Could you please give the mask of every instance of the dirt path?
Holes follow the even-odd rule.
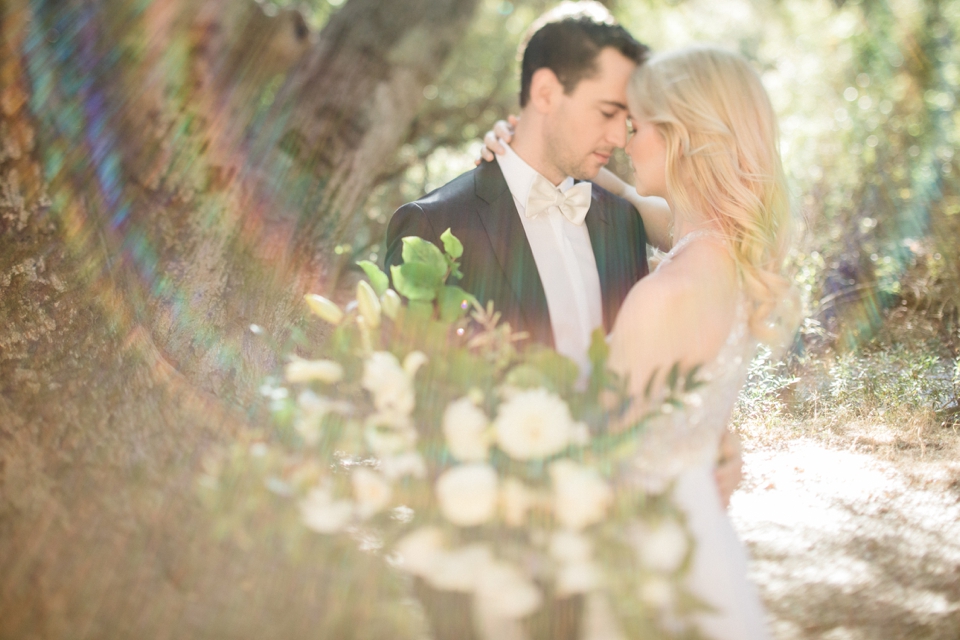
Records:
[[[777,450],[760,444],[750,452],[750,441],[746,441],[745,465],[746,479],[730,505],[734,523],[753,555],[752,577],[760,586],[770,614],[772,633],[777,640],[822,639],[837,640],[957,640],[960,636],[960,487],[956,456],[939,455],[936,460],[896,459],[858,451],[834,449],[812,438],[784,442]]]

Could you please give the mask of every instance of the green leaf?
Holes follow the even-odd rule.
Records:
[[[459,239],[452,234],[449,227],[440,237],[446,253],[455,260],[460,258],[463,253],[463,246]]]
[[[406,308],[406,320],[416,322],[424,322],[428,321],[433,317],[434,305],[428,301],[412,300]]]
[[[594,370],[599,371],[604,370],[606,362],[609,356],[609,347],[602,327],[599,327],[591,333],[591,341],[588,352],[589,359],[593,366]]]
[[[656,377],[659,371],[659,368],[655,368],[651,373],[647,383],[644,390],[644,398],[648,400],[651,398],[652,393]]]
[[[697,376],[702,365],[696,365],[687,373],[684,384],[684,391],[691,391],[703,385],[703,382]]]
[[[523,389],[531,389],[544,386],[546,381],[545,377],[537,367],[525,363],[512,368],[506,376],[505,381],[507,385]]]
[[[680,365],[677,361],[670,369],[666,379],[666,384],[670,393],[674,393],[680,376]]]
[[[579,373],[579,367],[570,359],[551,349],[528,349],[526,362],[537,368],[549,383],[552,390],[563,393],[567,392],[577,380]]]
[[[439,292],[438,301],[440,312],[440,319],[444,322],[453,322],[464,316],[476,300],[474,296],[457,286],[443,286]]]
[[[448,266],[446,259],[437,246],[424,239],[413,236],[402,238],[403,245],[402,250],[402,259],[405,264],[418,263],[424,264],[432,267],[440,273],[440,279],[446,274]]]
[[[438,290],[442,283],[443,272],[438,272],[433,266],[422,263],[414,262],[391,266],[391,273],[396,291],[410,300],[430,302],[436,298]]]
[[[389,286],[389,278],[377,265],[367,260],[363,260],[355,263],[361,267],[367,276],[377,296],[382,296]]]

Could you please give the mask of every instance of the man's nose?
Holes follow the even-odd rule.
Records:
[[[626,114],[622,117],[614,118],[608,127],[607,138],[611,144],[618,148],[624,148],[628,138],[627,131]]]

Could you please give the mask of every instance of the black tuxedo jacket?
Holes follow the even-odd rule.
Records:
[[[417,236],[442,246],[439,237],[448,227],[464,246],[461,267],[464,277],[458,285],[474,295],[484,304],[490,299],[512,328],[529,332],[532,340],[554,347],[546,298],[537,267],[513,198],[497,162],[485,162],[417,201],[402,206],[393,215],[387,230],[385,268],[402,263],[402,237]],[[608,334],[624,299],[633,285],[648,272],[645,230],[636,209],[626,201],[593,184],[591,205],[585,220],[598,269],[602,300],[604,328]]]

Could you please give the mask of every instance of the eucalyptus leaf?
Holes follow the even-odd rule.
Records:
[[[391,267],[391,273],[396,291],[412,301],[422,301],[429,302],[435,299],[443,278],[443,271],[438,272],[434,266],[423,263],[413,262]]]
[[[373,289],[378,297],[383,295],[389,286],[389,278],[377,265],[367,260],[363,260],[355,263],[361,267],[367,276]]]
[[[448,268],[448,264],[446,259],[438,247],[430,242],[421,238],[413,236],[402,238],[403,245],[402,250],[402,258],[405,265],[408,264],[418,263],[431,266],[440,273],[441,280],[446,273]]]
[[[444,246],[444,251],[454,260],[459,259],[463,253],[463,246],[459,239],[454,236],[449,228],[441,234],[440,238]]]

